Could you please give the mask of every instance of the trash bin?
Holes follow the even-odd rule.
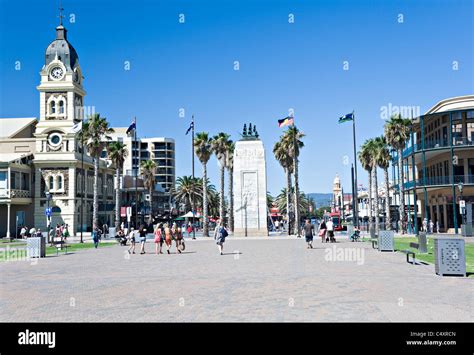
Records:
[[[441,276],[450,275],[466,276],[465,242],[462,237],[438,236],[440,237],[433,237],[434,242],[435,273]]]
[[[379,232],[378,243],[378,247],[379,251],[394,251],[394,231],[388,230],[383,230]]]
[[[44,237],[29,237],[31,238],[27,238],[27,257],[30,258],[38,258],[45,257],[46,247],[46,241]]]
[[[426,232],[420,232],[418,238],[418,245],[419,243],[418,252],[421,253],[425,254],[428,252],[427,247],[427,239]]]

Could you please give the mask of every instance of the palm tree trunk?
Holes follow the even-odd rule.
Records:
[[[203,236],[209,237],[208,226],[208,208],[207,187],[207,167],[205,163],[203,163]]]
[[[225,181],[225,168],[223,164],[220,167],[220,196],[219,211],[220,219],[224,222],[225,222],[224,201],[225,195],[224,197]]]
[[[97,227],[98,229],[98,185],[99,165],[99,158],[97,155],[94,160],[94,179],[93,200],[93,228]]]
[[[372,170],[373,177],[374,181],[374,202],[375,222],[375,232],[378,237],[379,235],[379,211],[378,186],[377,169],[375,166]]]
[[[118,168],[116,169],[117,181],[116,191],[115,202],[115,225],[116,231],[118,230],[120,223],[120,207],[121,209],[120,202],[120,169]]]
[[[229,185],[228,190],[229,188],[229,212],[228,210],[229,218],[229,227],[232,232],[234,231],[234,217],[233,213],[234,208],[233,203],[234,205],[233,196],[233,170],[231,167],[228,172]]]
[[[149,219],[148,223],[151,224],[153,220],[152,213],[153,204],[152,206],[153,200],[153,186],[150,186],[149,190],[150,198],[150,210]],[[171,205],[170,208],[171,210]]]
[[[286,199],[286,204],[287,216],[289,216],[289,209],[291,202],[291,194],[292,184],[291,173],[289,169],[286,169],[287,182]],[[291,226],[290,220],[288,217],[288,235],[291,235],[291,230],[290,226]]]
[[[405,226],[404,227],[405,215],[405,206],[404,187],[404,183],[403,185],[404,180],[403,167],[402,153],[403,153],[401,149],[399,149],[398,152],[398,159],[399,181],[400,202],[399,209],[399,215],[401,227],[401,234],[404,234]]]
[[[372,188],[372,170],[371,168],[368,172],[369,176],[369,212],[369,232],[372,230],[373,226],[373,215],[372,210],[373,212],[372,199],[373,195]]]
[[[386,192],[385,204],[386,216],[385,228],[388,230],[392,229],[391,228],[391,222],[390,201],[390,192],[389,179],[389,175],[388,168],[385,168],[384,171],[385,188]]]
[[[299,235],[300,214],[299,207],[299,186],[298,165],[298,161],[297,157],[295,157],[294,164],[294,171],[295,195],[294,199],[295,205],[295,235]]]

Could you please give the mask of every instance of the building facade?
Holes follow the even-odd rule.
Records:
[[[406,210],[410,217],[408,221],[420,229],[424,220],[430,221],[439,226],[440,232],[458,233],[464,217],[464,222],[472,221],[472,206],[474,202],[474,95],[450,98],[440,101],[423,115],[412,120],[411,137],[403,154],[404,183],[407,205]],[[460,199],[466,202],[468,214],[463,217],[460,213]],[[400,177],[397,177],[396,188],[399,194]],[[394,155],[393,166],[397,166],[397,157]]]
[[[24,224],[47,230],[47,222],[44,209],[48,206],[52,208],[51,225],[68,224],[71,232],[90,229],[92,222],[92,210],[94,179],[93,159],[83,150],[73,126],[84,119],[84,97],[86,93],[83,87],[83,77],[77,53],[67,38],[67,30],[60,24],[56,29],[56,37],[48,46],[45,53],[45,63],[40,72],[41,80],[38,88],[40,99],[39,119],[31,125],[31,130],[20,121],[14,122],[7,119],[1,119],[2,124],[17,125],[22,134],[5,137],[2,146],[18,146],[21,140],[25,141],[22,149],[26,152],[12,152],[29,155],[20,160],[23,164],[17,164],[18,159],[13,156],[2,158],[3,172],[0,176],[3,180],[0,184],[5,187],[3,194],[10,197],[10,205],[16,201],[11,199],[13,194],[23,196],[21,203],[32,207],[25,208],[28,216],[33,216],[33,222],[27,220]],[[99,214],[101,222],[111,222],[114,214],[114,172],[102,158],[99,163]],[[19,182],[22,188],[18,193],[16,172],[20,169],[19,165],[26,165],[21,168],[21,175]],[[84,180],[85,189],[81,188]],[[11,214],[7,219],[12,220]],[[28,180],[29,184],[22,182]],[[4,231],[7,236],[9,231]]]

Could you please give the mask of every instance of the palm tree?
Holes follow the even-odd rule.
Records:
[[[384,170],[384,181],[386,193],[385,203],[386,219],[386,224],[385,222],[386,229],[391,229],[391,225],[390,198],[389,173],[388,169],[390,164],[391,158],[389,147],[384,136],[374,138],[376,139],[378,149],[377,153],[377,164],[380,168]]]
[[[287,192],[286,188],[283,188],[280,192],[280,194],[275,198],[274,202],[282,215],[287,213],[287,209],[286,200]],[[300,192],[300,195],[298,200],[299,204],[299,207],[300,211],[305,212],[309,209],[309,201],[307,197],[304,193],[305,192]],[[294,194],[294,187],[290,192],[290,194]]]
[[[223,132],[220,132],[211,139],[211,143],[212,151],[216,156],[218,160],[220,167],[220,196],[219,213],[220,217],[224,222],[225,218],[224,204],[225,177],[225,173],[226,165],[227,161],[226,156],[229,144],[231,144],[230,135]]]
[[[99,164],[101,154],[107,146],[107,142],[111,140],[110,134],[115,131],[110,127],[105,117],[100,117],[100,113],[95,113],[89,117],[88,121],[83,124],[83,133],[89,155],[94,159],[94,179],[93,202],[93,228],[98,227],[98,186]]]
[[[235,147],[235,143],[230,141],[227,147],[226,156],[226,166],[228,170],[229,186],[228,185],[229,193],[229,209],[228,213],[229,217],[229,228],[233,233],[234,229],[234,207],[233,184],[233,170],[234,164],[233,166],[234,161],[233,160]]]
[[[141,161],[140,166],[140,173],[143,179],[145,188],[147,188],[149,192],[150,198],[150,212],[149,219],[148,223],[151,224],[153,219],[152,214],[152,210],[153,192],[155,185],[155,175],[157,164],[152,160],[147,160],[145,161]]]
[[[304,137],[304,134],[298,130],[297,126],[290,126],[283,136],[283,144],[286,148],[290,155],[293,160],[294,178],[294,187],[295,223],[295,234],[299,235],[300,214],[299,203],[300,194],[299,187],[298,164],[298,158],[300,153],[300,149],[304,147],[304,143],[300,140]]]
[[[269,191],[267,191],[266,199],[267,201],[267,209],[270,211],[273,206],[273,205],[275,201],[274,197],[273,197]]]
[[[371,155],[370,148],[366,141],[361,147],[360,151],[358,153],[358,157],[364,170],[366,170],[369,178],[368,181],[369,186],[368,187],[369,210],[369,227],[371,230],[373,226],[372,215],[372,172]]]
[[[378,188],[377,159],[379,152],[380,147],[375,139],[369,139],[367,142],[368,146],[371,168],[372,177],[373,183],[372,182],[373,192],[372,196],[374,200],[373,204],[375,219],[375,232],[378,237],[379,233],[379,229],[380,225],[379,220],[379,207]]]
[[[197,203],[198,205],[202,199],[202,183],[201,179],[190,176],[184,176],[182,177],[178,177],[176,181],[176,187],[172,188],[170,192],[177,203],[184,204],[186,213],[190,209],[195,212]]]
[[[286,201],[286,206],[285,211],[289,211],[291,202],[292,181],[291,175],[293,172],[293,160],[290,155],[283,143],[283,136],[281,136],[279,141],[275,143],[273,150],[274,155],[276,159],[284,169],[286,176],[286,185],[287,185],[285,190],[287,194],[285,199]],[[288,231],[288,235],[291,235],[290,221],[288,218],[289,226]]]
[[[384,134],[388,144],[394,148],[397,152],[398,158],[399,184],[400,202],[399,211],[402,234],[405,232],[405,208],[404,185],[403,162],[403,151],[406,147],[406,143],[409,138],[410,134],[411,120],[403,118],[399,115],[393,115],[389,121],[384,125]]]
[[[113,141],[108,146],[108,154],[109,158],[114,164],[116,168],[116,174],[117,184],[116,188],[115,209],[115,227],[117,231],[120,223],[120,210],[121,206],[120,189],[120,184],[121,172],[123,168],[125,158],[128,156],[128,151],[126,145],[118,141]]]
[[[195,153],[203,166],[203,180],[202,178],[203,186],[203,236],[209,236],[208,227],[208,212],[207,189],[207,163],[209,160],[212,153],[211,141],[207,132],[198,132],[194,141],[194,145]]]

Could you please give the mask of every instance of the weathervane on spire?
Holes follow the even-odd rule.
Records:
[[[59,14],[60,22],[60,26],[62,26],[62,19],[65,17],[62,14],[62,13],[64,9],[62,6],[62,1],[60,0],[59,3]]]

